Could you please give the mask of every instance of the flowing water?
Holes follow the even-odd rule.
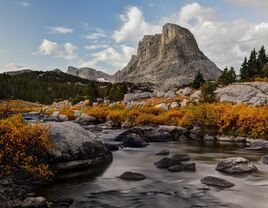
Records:
[[[166,143],[150,143],[147,147],[138,149],[130,148],[121,149],[113,153],[113,162],[107,167],[90,172],[84,172],[82,176],[77,177],[74,179],[66,179],[45,188],[40,191],[51,200],[61,198],[70,198],[74,200],[72,207],[90,207],[137,208],[144,207],[165,208],[212,207],[233,207],[256,208],[264,208],[268,207],[268,165],[264,165],[258,162],[264,153],[246,150],[242,147],[218,146],[206,146],[195,143],[189,143],[170,142]],[[154,163],[165,156],[154,155],[162,149],[170,149],[170,156],[176,153],[185,153],[191,155],[196,165],[196,172],[183,172],[173,173],[163,169],[159,169],[154,166]],[[217,161],[230,156],[240,156],[245,157],[254,162],[260,171],[254,174],[237,177],[225,175],[216,171],[215,168]],[[226,179],[236,185],[232,188],[223,190],[218,190],[214,188],[209,188],[201,184],[200,179],[206,176],[214,176]],[[147,176],[145,180],[136,182],[124,181],[117,177],[126,171],[133,171],[141,173]],[[110,130],[97,133],[103,141],[110,142],[121,130]]]

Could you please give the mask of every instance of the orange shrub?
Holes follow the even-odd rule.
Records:
[[[74,111],[69,108],[62,108],[62,110],[61,108],[59,112],[62,116],[63,115],[69,116],[67,117],[71,120],[73,120],[77,117],[74,116]]]
[[[48,152],[52,145],[47,135],[47,130],[49,130],[44,127],[39,125],[29,125],[23,122],[21,116],[13,116],[6,119],[0,121],[0,175],[5,174],[12,172],[21,172],[27,173],[36,174],[42,177],[49,178],[53,173],[49,170],[48,161]]]

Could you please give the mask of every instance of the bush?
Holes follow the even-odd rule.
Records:
[[[201,94],[200,101],[202,102],[206,102],[211,103],[215,101],[215,95],[214,91],[215,91],[217,87],[216,83],[210,82],[206,82],[206,83],[202,85],[201,90]]]
[[[197,74],[198,75],[196,75],[194,80],[191,85],[192,85],[193,88],[198,89],[201,87],[201,86],[205,81],[203,77],[203,76],[199,70]]]
[[[23,121],[21,116],[13,116],[6,119],[0,120],[0,175],[16,172],[17,173],[21,173],[36,174],[41,177],[48,178],[53,175],[49,169],[48,162],[48,152],[52,145],[48,138],[47,131],[48,129],[43,126],[37,125],[28,125]]]

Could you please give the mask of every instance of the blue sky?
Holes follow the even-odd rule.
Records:
[[[258,48],[262,45],[268,46],[268,0],[199,0],[194,1],[190,0],[138,0],[134,1],[128,0],[44,0],[0,0],[0,72],[28,68],[39,70],[50,70],[54,68],[61,68],[64,72],[69,65],[80,67],[86,66],[112,73],[126,65],[131,55],[136,53],[136,48],[139,40],[146,34],[161,33],[161,26],[167,22],[175,23],[190,29],[195,36],[202,51],[221,68],[225,66],[233,65],[238,69],[242,59],[254,47]]]

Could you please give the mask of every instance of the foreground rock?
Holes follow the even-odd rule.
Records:
[[[76,119],[75,122],[81,125],[86,125],[95,124],[97,119],[94,117],[89,115],[83,114],[83,115]]]
[[[135,181],[143,180],[147,177],[142,174],[128,171],[124,173],[120,176],[118,177],[124,180],[128,180]]]
[[[207,176],[201,179],[201,183],[205,184],[205,185],[214,187],[219,188],[230,188],[236,185],[232,183],[224,179],[223,179],[216,177],[211,176]]]
[[[229,174],[240,174],[249,173],[253,173],[257,171],[257,169],[255,165],[249,162],[250,161],[245,158],[239,157],[229,157],[231,158],[224,159],[218,162],[216,169],[217,171]]]
[[[64,122],[60,123],[54,122],[50,122],[47,124],[49,127],[49,138],[54,142],[54,147],[51,153],[56,170],[68,170],[85,168],[90,167],[95,167],[112,161],[112,154],[104,144],[98,139],[96,135],[88,131],[76,124],[72,122]]]
[[[220,102],[229,102],[237,104],[242,103],[249,104],[255,106],[260,106],[268,104],[268,83],[264,82],[246,82],[242,83],[237,83],[221,88],[217,89],[216,92],[217,97]]]

